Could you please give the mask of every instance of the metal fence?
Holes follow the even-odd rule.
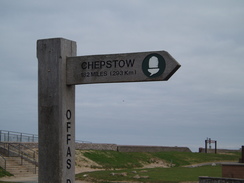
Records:
[[[38,162],[37,156],[38,158],[38,153],[35,151],[26,146],[21,143],[5,142],[0,142],[0,153],[3,155],[0,155],[0,166],[6,170],[7,169],[6,164],[7,161],[5,157],[16,157],[18,158],[17,161],[20,165],[24,165],[24,161],[30,162],[29,163],[34,166],[28,166],[28,171],[30,171],[36,174],[37,170]]]
[[[10,131],[0,130],[0,142],[38,142],[38,135],[25,133]]]
[[[17,132],[12,131],[0,130],[0,142],[38,142],[38,135],[25,133]],[[93,142],[80,140],[75,140],[76,143],[91,143]]]

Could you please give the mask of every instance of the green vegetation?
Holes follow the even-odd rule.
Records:
[[[12,176],[12,174],[8,172],[1,167],[0,168],[0,177],[8,176]]]
[[[93,182],[101,182],[124,181],[135,181],[155,183],[164,182],[173,182],[194,181],[198,181],[198,177],[201,176],[207,176],[220,177],[221,175],[221,167],[219,166],[201,166],[203,167],[189,168],[184,167],[162,168],[140,169],[127,170],[107,171],[100,171],[83,173],[78,175],[76,175],[76,179],[83,180],[85,180]]]
[[[159,152],[157,153],[152,153],[155,157],[166,160],[166,161],[171,162],[177,166],[182,166],[195,164],[209,162],[221,162],[234,161],[238,162],[240,155],[240,153],[219,154],[210,154],[200,153],[182,152]]]
[[[195,153],[187,152],[168,152],[146,153],[128,153],[112,151],[97,151],[91,150],[83,153],[85,157],[89,158],[97,163],[106,170],[100,171],[89,172],[83,173],[76,175],[76,179],[89,181],[92,182],[98,182],[127,181],[159,183],[160,182],[169,182],[173,183],[187,181],[198,181],[198,176],[206,176],[221,177],[221,166],[204,166],[192,168],[183,167],[183,166],[201,163],[210,162],[227,162],[233,161],[237,162],[240,156],[240,153],[216,154]],[[152,168],[141,168],[145,165],[152,163],[163,163],[168,165],[172,168],[164,168],[160,167]]]
[[[182,166],[200,163],[208,162],[233,161],[237,162],[240,156],[240,153],[218,154],[193,153],[189,152],[167,152],[145,153],[128,152],[106,151],[98,151],[92,150],[84,153],[83,155],[101,165],[104,169],[125,168],[129,169],[132,168],[139,168],[146,164],[155,162],[159,160],[167,162],[169,164],[174,164],[174,166]]]
[[[84,156],[94,161],[106,169],[125,168],[129,169],[132,168],[136,168],[141,167],[144,165],[141,163],[149,163],[150,159],[153,156],[147,153],[128,153],[113,151],[92,151],[94,150],[87,152],[84,153]]]

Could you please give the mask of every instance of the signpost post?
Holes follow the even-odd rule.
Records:
[[[38,183],[74,183],[75,179],[75,86],[66,85],[66,56],[76,56],[76,43],[72,41],[56,38],[58,39],[52,39],[38,40],[37,45],[38,69],[38,112],[39,156],[39,170]]]
[[[106,83],[123,82],[161,81],[168,80],[178,69],[180,65],[170,54],[165,51],[161,51],[134,53],[82,56],[76,57],[76,42],[60,38],[37,40],[38,76],[38,120],[39,142],[39,174],[38,183],[75,183],[75,85],[80,84]]]

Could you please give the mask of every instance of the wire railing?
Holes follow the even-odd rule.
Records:
[[[0,130],[0,142],[38,142],[38,135],[25,133],[17,132],[12,131]]]
[[[26,133],[10,131],[2,130],[0,130],[0,142],[38,142],[38,135]],[[75,140],[76,143],[93,143],[89,141],[78,140]]]
[[[0,154],[0,167],[4,168],[6,171],[6,159],[4,158],[5,157]]]
[[[37,152],[24,145],[20,143],[4,142],[0,142],[0,147],[1,153],[5,155],[7,157],[19,157],[20,159],[19,164],[22,165],[23,165],[23,161],[26,161],[34,165],[34,166],[35,167],[30,169],[33,170],[33,173],[36,173],[36,169],[38,165],[37,159],[36,158],[38,157]],[[6,169],[6,159],[2,156],[1,155],[0,160],[2,159],[2,161],[0,161],[3,168]]]
[[[17,132],[12,131],[0,130],[0,166],[6,170],[7,166],[7,159],[4,157],[20,157],[20,162],[18,163],[23,164],[24,159],[25,160],[34,165],[34,168],[31,169],[35,171],[32,173],[36,173],[36,170],[38,166],[38,153],[25,145],[24,146],[25,142],[31,142],[38,143],[38,135],[25,133]],[[89,141],[75,140],[76,143],[93,143]]]

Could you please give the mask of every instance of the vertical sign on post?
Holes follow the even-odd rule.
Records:
[[[76,42],[60,38],[55,38],[53,39],[45,39],[37,41],[38,74],[38,122],[39,144],[39,183],[74,183],[75,179],[75,85],[66,85],[66,57],[76,56]]]

